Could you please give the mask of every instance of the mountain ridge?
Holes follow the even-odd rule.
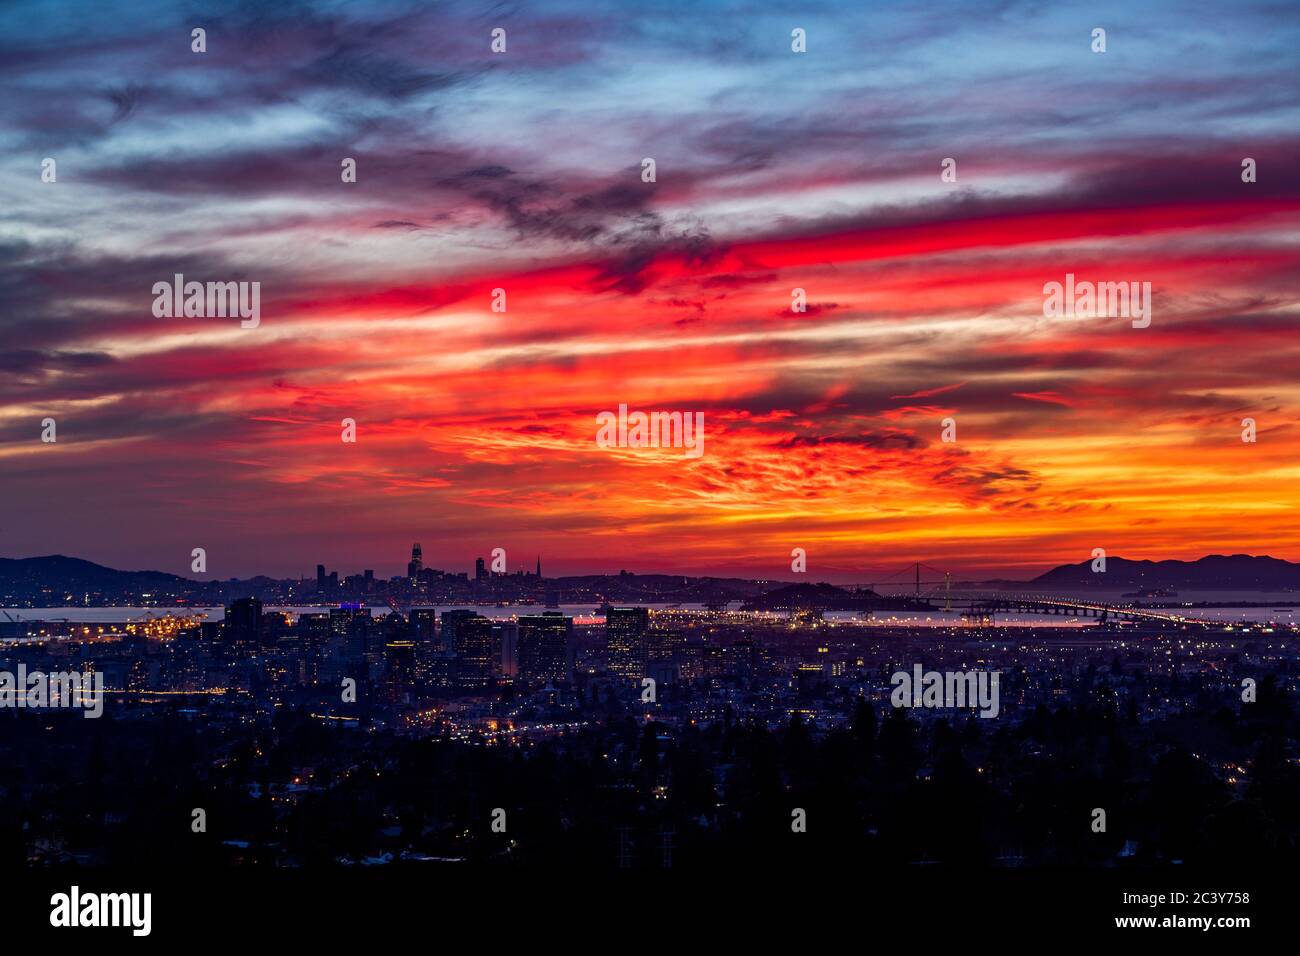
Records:
[[[1159,560],[1107,557],[1104,572],[1093,572],[1091,559],[1054,568],[1027,583],[1035,586],[1110,589],[1121,587],[1158,587],[1197,590],[1267,590],[1300,588],[1300,564],[1264,555],[1232,554],[1212,554],[1190,561],[1174,559]]]
[[[961,586],[979,583],[1016,587],[1097,590],[1140,588],[1167,588],[1191,590],[1300,590],[1300,564],[1269,556],[1240,554],[1209,554],[1195,560],[1106,558],[1106,572],[1093,572],[1091,559],[1055,567],[1031,579],[1017,581],[953,582]],[[156,570],[120,570],[75,557],[57,554],[22,558],[0,558],[0,590],[46,590],[50,592],[158,590],[170,593],[202,587],[259,587],[294,578],[275,579],[264,575],[220,581],[195,579]],[[786,589],[795,589],[774,598],[818,604],[844,595],[799,595],[799,591],[831,586],[800,582],[658,573],[640,574],[624,573],[573,575],[546,579],[549,586],[561,588],[619,582],[629,598],[638,591],[677,590],[682,592],[703,589],[735,599],[752,599]],[[859,602],[868,595],[859,594],[848,603]]]

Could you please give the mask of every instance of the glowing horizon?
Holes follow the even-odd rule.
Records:
[[[546,0],[532,9],[482,16],[470,5],[341,4],[263,12],[240,6],[192,24],[153,2],[59,18],[57,3],[0,10],[0,68],[15,93],[0,105],[0,279],[4,284],[0,435],[6,558],[63,553],[115,567],[188,573],[190,548],[206,548],[210,578],[305,575],[316,564],[395,575],[418,540],[428,566],[457,571],[502,546],[514,571],[541,557],[547,576],[626,570],[790,579],[790,549],[805,548],[811,582],[921,561],[965,577],[1028,577],[1092,553],[1153,560],[1240,552],[1300,560],[1300,439],[1300,146],[1296,40],[1262,2],[1192,15],[1169,3],[1158,38],[1124,4],[1096,3],[1083,13],[1012,3],[1000,18],[942,3],[915,10],[725,4],[606,6]],[[260,281],[262,322],[153,316],[151,286],[178,273],[200,281]],[[704,413],[706,453],[596,446],[597,414],[629,408]],[[1070,273],[1092,282],[1151,282],[1153,320],[1044,318],[1043,286]],[[190,53],[190,27],[208,28],[208,53]],[[489,52],[489,30],[508,29],[508,53]],[[808,29],[808,53],[790,52],[790,28]],[[1107,53],[1089,51],[1092,27],[1108,29]],[[57,159],[57,183],[40,182],[42,158]],[[340,442],[341,419],[356,419],[357,443]],[[58,443],[39,441],[45,417],[57,420]],[[357,159],[357,182],[341,182],[342,158]],[[656,159],[657,182],[641,182],[642,158]],[[791,312],[792,289],[807,290],[807,312]],[[1257,161],[1258,182],[1242,182],[1242,158]],[[957,182],[940,181],[944,158],[957,159]],[[941,442],[941,420],[952,417],[958,441]],[[1240,440],[1245,417],[1257,421],[1257,442]],[[495,288],[506,290],[507,312],[490,310]]]

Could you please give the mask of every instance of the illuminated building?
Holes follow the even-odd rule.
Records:
[[[454,654],[456,649],[456,632],[460,622],[478,617],[477,612],[465,609],[445,610],[441,616],[441,630],[440,643],[442,651]]]
[[[645,673],[647,635],[649,628],[649,609],[636,607],[617,607],[609,609],[606,615],[606,646],[608,670],[615,675],[628,679],[640,679]]]
[[[421,645],[436,645],[437,641],[436,626],[437,613],[435,608],[413,608],[410,612],[409,620],[415,641]]]
[[[385,645],[384,652],[385,673],[384,680],[384,693],[387,700],[398,701],[414,682],[416,663],[416,643],[408,640],[392,640]]]
[[[318,649],[324,647],[327,643],[330,631],[330,615],[323,613],[304,613],[299,616],[297,624],[300,646],[307,646]]]
[[[519,669],[518,642],[519,629],[517,623],[510,621],[500,621],[494,623],[494,639],[496,646],[500,646],[500,670],[503,677],[512,678],[518,676]]]
[[[476,615],[458,620],[455,630],[455,646],[458,682],[466,688],[483,688],[491,685],[495,673],[497,656],[494,652],[493,622],[485,617]]]
[[[573,620],[559,612],[545,612],[539,615],[526,615],[518,617],[518,638],[519,676],[528,683],[539,684],[548,683],[556,684],[568,681],[568,666],[567,655]]]

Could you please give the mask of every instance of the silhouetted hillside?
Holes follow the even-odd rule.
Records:
[[[50,555],[20,559],[0,559],[0,590],[34,589],[44,587],[71,594],[148,590],[152,588],[170,592],[183,589],[192,583],[176,575],[155,571],[122,571],[98,565],[92,562],[62,555]]]
[[[792,610],[866,610],[877,606],[879,595],[871,591],[849,591],[823,582],[815,584],[803,583],[789,585],[766,592],[743,606],[743,610],[783,611]]]
[[[1210,555],[1191,562],[1174,560],[1156,561],[1107,557],[1105,573],[1093,573],[1091,560],[1055,568],[1032,580],[1033,586],[1068,588],[1113,588],[1153,587],[1195,590],[1278,590],[1300,588],[1300,565],[1271,557],[1240,555]]]

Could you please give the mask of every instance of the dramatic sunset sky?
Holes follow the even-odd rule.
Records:
[[[116,3],[6,3],[0,21],[0,556],[66,553],[117,567],[189,572],[190,548],[207,548],[209,577],[312,573],[313,565],[396,574],[419,539],[428,565],[461,571],[499,545],[515,570],[541,555],[548,575],[623,569],[788,577],[791,548],[807,549],[810,578],[835,580],[917,559],[964,574],[1031,574],[1104,547],[1110,555],[1153,559],[1241,551],[1300,560],[1300,8],[1293,2],[722,2]],[[155,319],[152,286],[178,272],[193,280],[261,282],[261,327],[242,330],[236,318]],[[597,448],[595,415],[618,408],[705,413],[705,452]],[[1082,280],[1151,282],[1154,320],[1044,318],[1042,286],[1069,272]],[[206,28],[208,53],[191,53],[191,28]],[[941,419],[956,418],[958,442],[940,442]],[[1107,29],[1107,53],[1090,52],[1092,28]],[[358,183],[341,182],[342,158],[357,159]],[[791,313],[792,288],[807,289],[808,312]],[[1257,419],[1258,443],[1241,442],[1242,418]],[[943,158],[957,159],[957,183],[940,182]],[[807,54],[790,52],[794,27],[807,30]],[[57,444],[40,442],[44,417],[57,420]],[[1241,182],[1242,158],[1258,161],[1258,182]],[[496,26],[507,29],[507,53],[488,49]],[[657,160],[657,183],[641,182],[642,158]],[[355,445],[339,440],[345,417],[359,423]],[[40,182],[44,158],[57,160],[57,183]],[[495,287],[507,291],[508,312],[489,310]]]

